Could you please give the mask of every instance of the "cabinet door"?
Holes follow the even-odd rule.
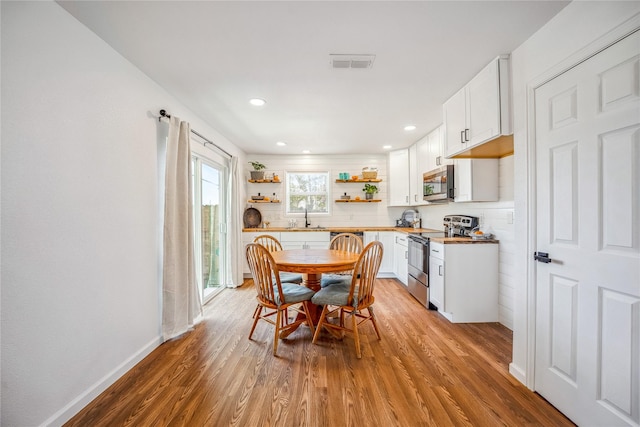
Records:
[[[455,202],[484,201],[495,201],[499,200],[499,178],[498,173],[499,167],[499,163],[498,159],[456,159],[454,164]]]
[[[445,140],[446,154],[448,156],[452,155],[464,149],[466,143],[465,139],[466,119],[466,101],[465,88],[462,88],[443,105],[444,128],[446,136]]]
[[[454,162],[454,202],[467,202],[472,200],[472,187],[471,164],[471,159],[456,159]]]
[[[408,149],[391,151],[389,154],[389,206],[409,206],[409,153]]]
[[[429,301],[439,309],[437,310],[445,311],[445,281],[444,260],[430,255],[429,264]]]
[[[410,197],[409,201],[409,205],[414,206],[425,204],[423,200],[422,187],[422,172],[420,172],[418,147],[417,143],[409,147],[409,193]]]
[[[394,232],[379,232],[378,240],[383,244],[383,257],[379,272],[389,273],[393,273],[394,261],[394,252],[393,248],[394,240]]]
[[[466,99],[468,116],[467,119],[467,127],[469,130],[468,141],[465,148],[469,148],[499,136],[501,132],[500,125],[500,96],[499,83],[498,60],[494,60],[487,66],[466,85]]]
[[[403,234],[399,233],[394,233],[394,273],[397,279],[401,281],[405,286],[408,284],[408,255],[407,236]]]

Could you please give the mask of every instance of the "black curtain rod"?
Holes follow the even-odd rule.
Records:
[[[234,157],[233,156],[225,150],[199,133],[192,129],[190,129],[191,132],[205,141],[205,143],[204,141],[205,148],[207,143],[212,145],[217,149],[226,155],[230,158]],[[170,116],[166,111],[166,110],[163,109],[159,111],[160,116],[158,118],[160,122],[163,117],[170,118],[171,118],[171,114]]]

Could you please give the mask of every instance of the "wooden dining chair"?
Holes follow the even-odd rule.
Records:
[[[258,307],[254,316],[254,321],[249,336],[250,341],[259,319],[275,325],[275,330],[273,348],[273,356],[277,355],[277,350],[280,334],[290,329],[296,328],[302,323],[307,323],[313,336],[314,327],[309,310],[309,302],[314,294],[314,291],[306,287],[292,283],[281,282],[277,266],[269,251],[262,245],[255,243],[249,243],[246,248],[246,255],[257,294]],[[303,318],[291,322],[287,314],[289,308],[305,315]],[[272,319],[275,314],[275,320]]]
[[[364,247],[362,239],[358,236],[352,233],[341,233],[332,238],[329,245],[329,249],[348,251],[353,253],[360,254]],[[324,274],[321,279],[321,287],[325,287],[331,284],[340,283],[348,284],[350,283],[353,270],[336,273]]]
[[[338,283],[329,285],[317,292],[312,298],[312,303],[324,306],[314,334],[313,343],[316,343],[323,327],[343,332],[345,331],[353,333],[357,358],[361,358],[361,353],[358,326],[368,320],[373,324],[378,340],[381,340],[373,309],[374,297],[373,293],[376,277],[383,257],[383,245],[378,241],[373,241],[366,246],[361,253],[353,271],[350,284]],[[345,324],[345,315],[351,315],[351,327]],[[337,323],[328,322],[327,317],[337,317]],[[368,313],[362,313],[366,309]]]
[[[270,252],[279,251],[283,250],[282,246],[278,239],[270,235],[260,235],[254,238],[253,242],[258,243],[265,247]],[[303,278],[302,274],[297,273],[284,272],[280,272],[280,276],[281,282],[294,283],[302,284]]]

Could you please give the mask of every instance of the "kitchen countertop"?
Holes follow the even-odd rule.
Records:
[[[297,228],[277,227],[261,228],[244,228],[242,232],[307,232],[311,231],[330,232],[342,232],[346,233],[353,232],[376,231],[392,231],[401,232],[409,234],[413,233],[436,232],[441,232],[442,230],[429,229],[425,228],[401,227],[396,227],[392,226],[386,227],[370,227],[367,226],[363,227],[334,227],[318,228],[314,227],[304,228],[299,227]]]
[[[424,228],[402,227],[396,227],[392,226],[386,227],[372,227],[364,226],[362,227],[338,227],[316,228],[317,227],[301,228],[274,227],[264,228],[244,228],[242,232],[333,232],[341,232],[348,233],[352,232],[377,231],[386,231],[401,232],[407,234],[443,232],[440,230]],[[474,240],[469,237],[430,237],[431,241],[443,244],[495,244],[500,242],[496,239],[480,240]]]
[[[437,243],[446,244],[495,244],[500,242],[495,239],[478,240],[474,240],[469,237],[431,237],[430,240]]]

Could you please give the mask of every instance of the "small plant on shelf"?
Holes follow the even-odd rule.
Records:
[[[365,198],[368,199],[373,199],[373,195],[379,191],[377,186],[372,184],[366,183],[363,189],[365,193]]]
[[[263,180],[264,178],[264,170],[266,167],[265,165],[259,162],[255,161],[249,161],[249,162],[252,166],[254,170],[250,172],[252,181],[253,180]]]

